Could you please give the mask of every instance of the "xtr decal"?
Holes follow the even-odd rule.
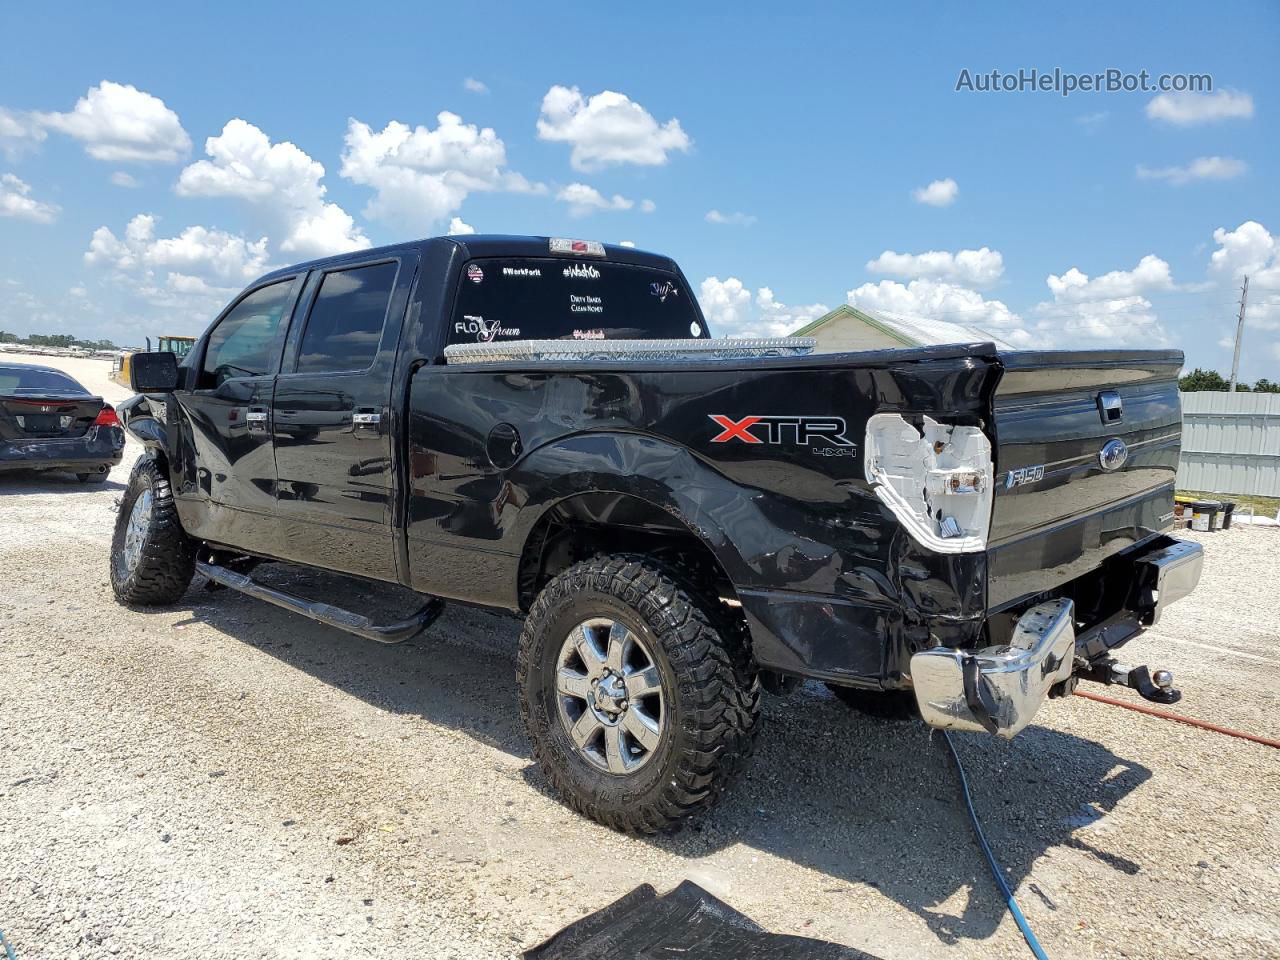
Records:
[[[833,416],[747,416],[736,420],[726,415],[708,414],[709,418],[721,428],[721,432],[710,439],[714,443],[737,441],[752,445],[765,444],[777,445],[788,443],[810,446],[813,453],[826,456],[856,456],[856,444],[845,436],[847,426],[844,418]]]

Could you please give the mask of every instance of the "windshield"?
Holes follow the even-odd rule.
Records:
[[[48,393],[88,395],[88,391],[72,379],[58,372],[18,366],[0,366],[0,393]]]
[[[681,339],[709,337],[693,299],[680,276],[661,270],[596,260],[571,260],[552,258],[488,258],[471,261],[463,270],[448,336],[448,344],[543,339]]]

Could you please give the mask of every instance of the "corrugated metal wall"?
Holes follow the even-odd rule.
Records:
[[[1177,479],[1178,488],[1188,490],[1280,497],[1280,394],[1262,394],[1197,391],[1181,394],[1183,417],[1182,453]]]

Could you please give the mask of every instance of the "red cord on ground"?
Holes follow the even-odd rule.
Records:
[[[1225,735],[1242,739],[1274,748],[1280,749],[1280,741],[1251,734],[1175,714],[1170,712],[1083,691],[1076,689],[1076,695],[1091,700],[1128,709],[1137,712],[1185,724]]]

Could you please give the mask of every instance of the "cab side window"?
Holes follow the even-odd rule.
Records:
[[[197,388],[213,389],[229,379],[265,375],[275,372],[278,355],[278,333],[286,311],[290,304],[294,277],[255,290],[239,302],[210,333]]]
[[[325,273],[309,315],[299,349],[296,370],[300,373],[359,371],[368,369],[372,364],[380,342],[389,304],[395,284],[398,263],[393,261]]]

